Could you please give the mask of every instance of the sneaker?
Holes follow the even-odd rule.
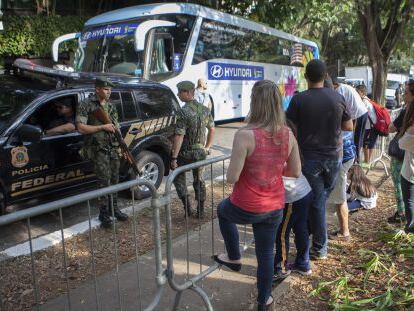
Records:
[[[360,163],[361,168],[366,169],[370,169],[371,168],[371,164],[369,163],[364,162]]]
[[[397,212],[395,212],[395,214],[387,219],[387,222],[393,224],[400,224],[405,222],[406,220],[405,215],[401,215]]]
[[[283,270],[278,270],[273,276],[272,281],[275,282],[279,282],[283,280],[288,277],[291,273],[291,270],[285,270],[285,272],[281,271]]]
[[[351,236],[349,235],[345,236],[338,232],[337,232],[333,234],[329,234],[328,237],[329,240],[337,241],[348,242],[351,240]]]
[[[413,234],[414,232],[414,228],[410,227],[410,228],[405,227],[407,228],[404,228],[405,233],[409,234]]]
[[[305,269],[298,267],[296,264],[292,263],[288,265],[288,269],[289,268],[291,272],[298,273],[305,276],[308,276],[312,274],[312,270],[310,269],[305,270]]]
[[[310,254],[310,259],[314,261],[326,260],[328,258],[327,255],[322,255]]]

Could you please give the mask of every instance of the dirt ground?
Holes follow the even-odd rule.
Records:
[[[387,224],[387,218],[395,212],[394,185],[389,177],[379,189],[378,207],[371,210],[362,210],[350,215],[350,229],[352,237],[351,242],[344,242],[330,241],[328,260],[312,262],[312,275],[307,277],[295,275],[289,278],[290,290],[276,301],[276,310],[399,310],[414,310],[414,285],[413,281],[414,267],[413,247],[414,236],[402,235],[396,238],[395,233],[404,226]],[[330,226],[330,232],[337,228]]]

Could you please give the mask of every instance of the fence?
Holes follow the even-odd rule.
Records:
[[[388,135],[390,136],[384,137],[378,137],[378,138],[375,144],[372,155],[372,159],[367,170],[367,173],[372,169],[376,167],[379,162],[382,165],[386,175],[388,178],[389,174],[388,169],[385,160],[386,159],[390,160],[390,158],[388,154],[388,147],[391,140],[394,136],[396,134],[392,133]],[[399,108],[390,111],[391,119],[395,120],[400,113],[402,109],[403,108]]]
[[[208,310],[213,310],[209,297],[200,285],[205,277],[217,269],[218,265],[209,257],[219,249],[215,236],[215,205],[226,196],[225,175],[228,156],[221,156],[180,167],[171,173],[166,182],[164,195],[158,195],[151,183],[141,179],[135,180],[96,190],[13,213],[0,217],[0,229],[11,224],[25,221],[29,248],[29,255],[16,258],[0,259],[0,310],[28,309],[47,310],[57,310],[53,302],[59,296],[59,308],[73,310],[79,309],[79,302],[72,297],[78,293],[78,287],[84,292],[83,305],[96,310],[109,309],[124,309],[126,299],[122,287],[126,280],[120,269],[125,262],[122,236],[125,228],[115,222],[111,230],[94,230],[92,225],[91,200],[125,190],[130,190],[138,186],[145,186],[149,188],[152,196],[150,204],[152,212],[151,220],[153,229],[153,249],[156,251],[149,264],[156,268],[151,278],[155,283],[155,289],[148,295],[148,279],[143,280],[144,271],[140,254],[145,252],[139,245],[142,241],[141,227],[149,218],[142,220],[135,208],[136,202],[132,197],[132,225],[129,244],[134,247],[133,256],[126,261],[135,265],[135,275],[127,275],[128,279],[134,279],[136,296],[133,300],[138,310],[153,310],[159,305],[167,284],[176,292],[172,309],[178,309],[183,292],[189,290],[198,294]],[[180,174],[203,167],[209,183],[206,204],[207,218],[190,219],[185,215],[185,237],[186,248],[185,261],[187,269],[184,277],[176,275],[176,261],[173,244],[175,225],[172,219],[173,210],[176,206],[172,186],[174,181]],[[43,250],[36,252],[32,235],[33,228],[31,222],[32,218],[52,212],[57,212],[60,226],[60,245],[54,246],[58,251]],[[88,231],[83,236],[67,239],[64,224],[63,210],[71,205],[85,203],[88,210]],[[112,280],[115,285],[116,299],[109,302],[105,294],[99,293],[99,279],[106,271],[115,271]],[[210,221],[207,225],[212,227],[208,245],[202,246],[201,225]],[[85,276],[77,280],[77,274],[73,271],[74,259],[78,256],[82,257],[83,268],[78,267]],[[248,237],[247,227],[243,225],[244,229],[241,248],[245,250],[252,242]],[[198,236],[195,244],[190,243],[189,234],[192,227],[198,228]],[[58,279],[50,289],[45,290],[45,280],[52,277]],[[166,267],[164,268],[162,246],[165,237],[165,253]],[[198,264],[198,271],[190,271],[190,262]],[[85,283],[89,284],[88,290],[82,290],[81,286]],[[74,255],[73,248],[78,249],[80,255]],[[161,215],[164,211],[165,223],[161,222]],[[103,252],[107,252],[111,255],[101,258]],[[15,286],[24,283],[23,287]],[[179,212],[185,214],[180,207]],[[105,242],[109,236],[111,241]]]

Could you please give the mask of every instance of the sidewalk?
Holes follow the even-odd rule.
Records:
[[[97,278],[99,304],[100,310],[140,310],[139,300],[141,301],[143,310],[149,304],[156,294],[154,258],[153,251],[139,258],[141,293],[138,289],[137,274],[137,266],[135,261],[124,264],[119,267],[119,272],[121,299],[121,308],[119,307],[116,271],[111,271]],[[256,261],[253,247],[244,252],[243,267],[240,273],[236,273],[225,270],[218,270],[209,275],[199,286],[203,288],[209,297],[215,310],[249,310],[251,302],[255,300],[256,275]],[[190,256],[189,270],[191,275],[197,274],[200,270],[200,257],[199,236],[201,236],[201,242],[203,253],[201,257],[204,270],[212,261],[210,257],[212,253],[211,242],[212,223],[207,223],[201,227],[201,231],[194,231],[189,234]],[[94,282],[90,281],[70,292],[71,310],[97,310]],[[176,279],[181,283],[184,279],[187,270],[186,257],[186,235],[173,240]],[[192,291],[185,291],[182,296],[179,310],[205,310],[201,298]],[[44,304],[41,309],[46,311],[68,310],[68,295],[63,295]],[[166,284],[161,300],[156,310],[171,310],[176,293]],[[216,254],[224,248],[217,221],[214,221],[215,243]],[[251,229],[247,228],[247,240],[251,239]],[[243,242],[244,235],[240,229],[240,238]]]

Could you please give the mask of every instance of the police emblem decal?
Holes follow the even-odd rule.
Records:
[[[22,146],[18,146],[20,147],[16,147],[11,150],[11,161],[13,166],[17,168],[19,168],[23,167],[28,164],[29,160],[28,152],[26,147]]]

